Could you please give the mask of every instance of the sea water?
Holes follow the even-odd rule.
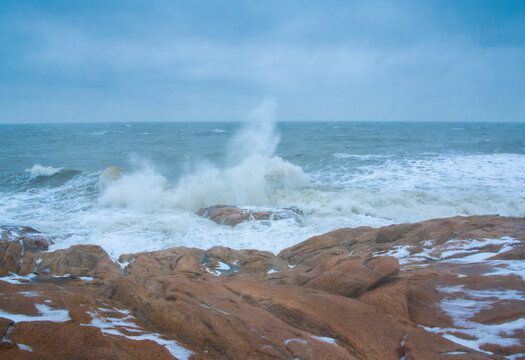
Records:
[[[0,125],[0,225],[29,225],[55,238],[52,249],[64,248],[74,244],[99,244],[113,257],[126,253],[155,250],[177,246],[207,248],[217,245],[238,249],[252,248],[277,252],[315,235],[343,227],[375,226],[459,215],[496,214],[507,216],[525,216],[525,123],[331,122],[277,122],[263,114],[257,114],[248,122],[215,122],[48,124]],[[282,209],[295,205],[304,214],[279,220],[246,222],[235,227],[220,225],[194,214],[199,208],[217,204],[233,205],[258,210]],[[103,171],[110,166],[120,167],[122,175],[119,179],[99,179]]]

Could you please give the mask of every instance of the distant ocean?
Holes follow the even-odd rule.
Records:
[[[29,225],[54,237],[53,249],[67,247],[74,244],[100,244],[115,258],[120,254],[181,246],[204,248],[220,245],[236,248],[253,248],[277,252],[312,236],[343,227],[374,226],[458,215],[497,214],[508,216],[525,216],[525,123],[461,123],[267,122],[52,124],[0,125],[0,224]],[[243,223],[234,228],[218,225],[193,213],[200,208],[217,204],[235,205],[255,209],[279,209],[296,205],[305,215],[279,220]],[[108,166],[120,167],[123,176],[115,181],[98,179]]]

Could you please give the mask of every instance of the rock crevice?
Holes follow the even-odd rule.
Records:
[[[1,227],[0,261],[0,359],[80,358],[91,359],[386,359],[494,359],[525,353],[525,333],[521,325],[525,318],[525,286],[523,269],[525,234],[525,219],[488,215],[431,220],[415,224],[402,224],[376,229],[365,227],[338,230],[311,238],[276,255],[258,250],[234,250],[218,246],[207,250],[179,247],[159,251],[121,255],[118,264],[113,262],[102,248],[94,245],[80,245],[47,253],[48,238],[34,231],[21,232],[22,227]]]

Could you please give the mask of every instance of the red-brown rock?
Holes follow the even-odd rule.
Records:
[[[279,211],[255,211],[247,209],[242,209],[234,206],[222,205],[209,206],[211,207],[202,208],[196,212],[196,215],[210,219],[220,225],[224,225],[235,226],[243,222],[257,220],[277,220],[285,218],[294,217],[298,215],[302,215],[302,211],[294,207],[283,209]]]
[[[122,255],[118,262],[126,264],[122,270],[99,246],[81,245],[48,253],[25,245],[20,233],[0,243],[0,336],[0,359],[172,359],[176,353],[179,358],[204,359],[395,359],[491,359],[525,352],[525,334],[518,324],[525,316],[525,284],[518,270],[525,240],[525,219],[489,215],[432,220],[415,224],[404,224],[375,229],[364,227],[340,230],[314,237],[283,251],[278,255],[256,250],[233,250],[222,246],[205,250],[181,247],[152,252]],[[454,340],[470,344],[470,348],[444,338],[443,334]],[[494,332],[495,326],[507,326],[506,332]],[[54,321],[44,321],[44,315],[55,316]]]

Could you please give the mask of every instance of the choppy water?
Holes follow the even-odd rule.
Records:
[[[261,119],[248,123],[164,123],[0,125],[0,224],[29,225],[56,237],[55,249],[81,243],[100,244],[113,255],[182,245],[203,248],[220,245],[236,248],[256,248],[276,252],[314,235],[342,227],[372,226],[450,216],[495,213],[510,216],[525,216],[525,124],[469,123],[275,123]],[[293,218],[269,222],[250,222],[231,228],[198,217],[193,213],[201,207],[215,204],[227,204],[260,209],[267,209],[297,206],[305,213],[298,221]],[[116,181],[99,182],[99,175],[110,165],[122,168],[124,176]]]

